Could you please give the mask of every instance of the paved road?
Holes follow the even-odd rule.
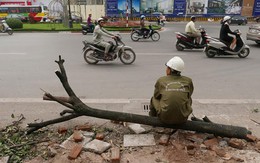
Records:
[[[150,96],[152,96],[154,84],[157,78],[165,74],[165,62],[173,56],[178,55],[182,57],[186,63],[186,67],[183,75],[190,76],[193,80],[195,88],[193,97],[194,101],[193,106],[194,114],[199,117],[206,115],[212,120],[219,123],[243,126],[248,128],[252,131],[254,135],[260,136],[259,126],[250,119],[259,120],[260,114],[253,111],[259,110],[260,84],[259,86],[260,77],[259,73],[260,67],[260,62],[259,47],[254,42],[246,41],[251,48],[251,52],[247,59],[241,59],[237,57],[222,57],[210,59],[206,57],[202,50],[192,50],[179,52],[174,48],[175,36],[174,31],[183,31],[184,23],[175,23],[171,24],[167,24],[164,31],[160,32],[162,39],[158,42],[153,42],[149,40],[137,42],[132,42],[128,34],[122,34],[124,42],[128,45],[133,47],[137,55],[136,63],[127,66],[117,61],[110,63],[103,63],[96,65],[89,65],[84,62],[81,52],[82,44],[82,40],[87,39],[91,39],[91,35],[84,36],[79,33],[16,33],[12,36],[8,36],[0,33],[0,128],[12,122],[11,114],[18,116],[22,113],[26,118],[24,124],[32,122],[37,119],[42,120],[57,118],[64,107],[58,104],[41,100],[43,93],[42,89],[58,96],[67,96],[64,90],[54,72],[58,67],[54,60],[58,60],[58,55],[62,55],[65,60],[65,66],[70,83],[76,94],[82,98],[88,105],[102,109],[148,115],[143,106],[148,104]],[[65,123],[68,127],[87,122],[94,123],[104,123],[104,120],[99,119],[82,117]],[[202,23],[210,35],[217,37],[219,29],[219,24]],[[244,36],[249,26],[232,26],[233,29],[240,28]]]
[[[128,45],[133,47],[137,55],[136,63],[128,66],[121,64],[119,60],[111,63],[103,63],[96,65],[89,65],[84,62],[81,52],[82,45],[81,41],[85,39],[91,39],[91,35],[84,36],[79,33],[69,33],[65,32],[57,33],[14,33],[13,37],[1,33],[0,38],[0,73],[1,71],[0,80],[0,98],[38,98],[42,97],[42,93],[41,88],[47,91],[60,95],[66,95],[59,81],[54,72],[58,67],[54,60],[58,60],[58,55],[62,55],[65,60],[65,67],[72,87],[79,96],[87,98],[108,98],[147,99],[152,95],[154,84],[157,78],[165,74],[165,68],[164,63],[170,58],[175,55],[181,56],[187,65],[183,74],[189,76],[193,79],[195,87],[193,98],[200,99],[258,99],[260,96],[260,84],[259,86],[260,76],[259,74],[260,66],[259,62],[260,58],[258,51],[259,48],[254,42],[246,41],[251,47],[251,52],[248,58],[242,60],[236,56],[210,59],[206,57],[202,50],[187,50],[179,53],[174,47],[175,37],[174,31],[183,31],[184,23],[174,23],[172,24],[167,24],[164,31],[160,32],[162,39],[158,42],[154,42],[147,40],[136,42],[131,42],[129,34],[122,34],[124,42]],[[219,24],[201,23],[206,29],[211,36],[218,36]],[[233,29],[240,28],[244,36],[249,26],[232,26]]]

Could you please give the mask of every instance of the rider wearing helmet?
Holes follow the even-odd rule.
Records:
[[[140,26],[141,32],[144,38],[147,37],[148,33],[149,35],[150,30],[145,27],[145,16],[143,15],[141,15],[140,20]]]
[[[233,37],[228,35],[229,34],[231,34],[236,35],[237,33],[231,31],[229,27],[229,25],[231,21],[231,17],[229,16],[225,16],[222,21],[222,25],[220,31],[220,40],[225,41],[223,42],[231,43],[230,45],[230,49],[234,50],[236,43],[236,38]]]
[[[154,95],[153,96],[150,103],[150,109],[149,116],[157,116],[163,123],[170,124],[179,124],[183,123],[187,121],[188,117],[192,112],[192,100],[191,96],[193,92],[193,84],[192,80],[188,77],[182,76],[181,73],[184,69],[184,62],[180,57],[176,56],[169,60],[166,64],[167,68],[166,69],[166,75],[158,79],[155,85]]]
[[[0,28],[1,32],[5,32],[8,27],[9,27],[7,23],[6,24],[6,20],[2,20],[0,26]]]
[[[194,37],[196,40],[196,42],[194,43],[198,44],[200,43],[200,39],[201,35],[199,30],[197,30],[195,26],[196,18],[195,16],[191,16],[191,21],[188,23],[187,24],[185,28],[186,35],[187,33],[190,37]]]
[[[104,47],[105,47],[104,59],[107,60],[113,59],[112,58],[112,56],[109,56],[108,52],[110,48],[112,45],[109,43],[103,40],[103,36],[104,36],[114,39],[116,36],[112,33],[109,32],[103,28],[103,26],[105,22],[106,21],[102,18],[99,18],[97,21],[98,24],[95,27],[93,34],[93,42],[98,45]]]

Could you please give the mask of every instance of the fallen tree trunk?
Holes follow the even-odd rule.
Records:
[[[246,139],[248,134],[252,133],[245,128],[237,126],[226,125],[209,122],[195,121],[187,121],[186,123],[178,125],[170,125],[162,123],[157,117],[152,117],[134,114],[128,113],[119,112],[103,110],[92,108],[83,103],[75,94],[71,88],[68,82],[66,73],[63,65],[64,61],[59,55],[59,61],[54,61],[59,64],[60,71],[55,72],[69,96],[68,98],[64,97],[55,97],[48,93],[45,93],[44,100],[50,100],[55,101],[65,106],[70,109],[61,112],[60,114],[62,117],[55,119],[43,122],[37,123],[29,123],[28,126],[29,130],[27,132],[28,135],[32,132],[48,125],[66,121],[72,119],[76,118],[80,116],[89,116],[99,118],[112,120],[119,121],[136,123],[154,126],[170,128],[187,130],[200,132],[214,134],[219,136]],[[64,115],[68,113],[70,115]]]

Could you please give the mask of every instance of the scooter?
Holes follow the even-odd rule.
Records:
[[[216,56],[216,55],[220,56],[227,55],[237,55],[241,58],[245,58],[249,55],[250,51],[250,47],[244,43],[244,42],[240,34],[241,33],[238,29],[234,31],[234,32],[238,33],[235,35],[237,40],[236,44],[236,48],[233,50],[229,48],[230,44],[230,43],[225,42],[220,40],[220,39],[209,40],[204,50],[206,55],[208,58],[212,58]]]
[[[122,63],[125,64],[131,64],[135,61],[136,57],[136,55],[132,48],[130,46],[126,46],[122,41],[122,37],[119,35],[117,35],[114,40],[115,44],[111,41],[108,43],[112,44],[111,48],[109,50],[109,54],[111,57],[111,59],[109,60],[105,60],[104,57],[104,52],[105,48],[101,46],[99,46],[92,42],[87,41],[83,41],[84,46],[82,52],[83,50],[83,54],[85,61],[89,64],[96,64],[101,61],[113,61],[117,58],[119,58]]]
[[[208,38],[209,39],[211,39],[211,37],[207,35],[206,31],[205,30],[205,29],[200,27],[199,29],[201,34],[201,39],[202,39],[200,44],[195,44],[195,39],[194,37],[190,37],[190,36],[184,33],[179,32],[175,32],[176,34],[176,39],[177,37],[176,44],[175,46],[178,51],[183,51],[185,49],[202,49],[206,46]],[[212,39],[214,39],[213,37]]]
[[[131,32],[131,39],[134,41],[139,41],[139,39],[147,39],[151,38],[154,41],[158,41],[160,39],[160,35],[157,31],[153,30],[151,24],[149,26],[149,30],[150,30],[148,34],[146,35],[144,35],[142,31],[140,30],[142,29],[137,29],[133,28]]]
[[[0,31],[2,33],[9,33],[7,34],[12,35],[13,33],[12,27],[11,29],[8,24],[7,24],[5,20],[1,20],[3,21],[0,23],[1,28]]]
[[[82,28],[82,34],[85,35],[88,33],[93,33],[94,29],[95,28],[91,29],[87,24],[80,24]]]

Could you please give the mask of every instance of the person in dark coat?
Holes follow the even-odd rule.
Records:
[[[223,18],[222,25],[220,31],[220,40],[221,40],[227,43],[230,43],[230,49],[234,50],[236,45],[236,37],[229,36],[229,34],[233,34],[234,35],[239,34],[241,33],[236,33],[230,30],[229,23],[230,25],[231,18],[230,16],[226,16]]]
[[[157,116],[163,123],[170,124],[180,124],[186,122],[189,116],[192,112],[192,100],[191,96],[194,89],[192,79],[188,77],[180,75],[184,68],[184,64],[183,60],[179,57],[175,56],[166,63],[167,68],[166,69],[166,76],[161,77],[156,81],[153,97],[151,98],[149,116]]]

